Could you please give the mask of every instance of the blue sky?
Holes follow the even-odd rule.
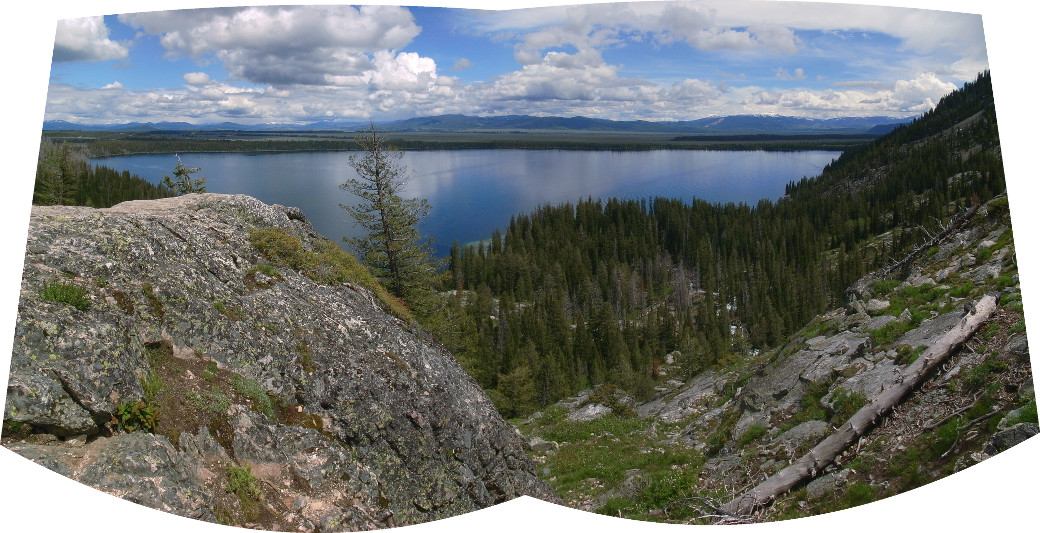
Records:
[[[321,120],[385,120],[453,113],[477,115],[579,115],[613,119],[682,120],[729,114],[775,114],[823,118],[842,116],[916,116],[929,109],[943,96],[989,67],[980,15],[921,9],[791,2],[732,0],[690,0],[686,1],[582,4],[489,11],[462,8],[378,6],[247,6],[97,15],[61,19],[57,24],[45,119],[90,123],[157,121],[268,123],[304,123]]]

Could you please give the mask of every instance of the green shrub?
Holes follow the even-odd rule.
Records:
[[[760,424],[754,424],[747,429],[741,436],[739,440],[741,445],[745,446],[758,439],[767,433],[769,429],[765,426]]]
[[[843,424],[858,411],[867,404],[866,396],[858,392],[850,392],[838,386],[832,394],[832,399],[833,413],[830,420],[833,425],[838,425]]]
[[[873,292],[877,295],[885,295],[890,293],[903,282],[896,280],[885,280],[880,280],[874,283],[873,288]]]
[[[966,389],[971,390],[979,389],[991,381],[990,374],[1002,372],[1007,369],[1007,363],[999,360],[991,355],[980,364],[968,372],[962,380]]]
[[[928,455],[933,460],[939,458],[952,447],[959,437],[960,433],[960,420],[955,418],[943,424],[934,430],[927,448]]]
[[[202,376],[205,380],[209,381],[213,381],[216,377],[218,371],[218,367],[216,361],[211,361],[207,364],[207,368],[202,371]]]
[[[125,402],[120,404],[117,408],[115,416],[120,427],[128,432],[141,431],[154,432],[158,421],[158,409],[146,403],[142,400],[134,402]]]
[[[227,468],[228,481],[225,487],[226,492],[234,493],[239,499],[245,522],[255,521],[259,516],[259,501],[262,495],[259,483],[248,466],[240,466],[230,463]]]
[[[973,282],[969,281],[952,288],[949,293],[952,296],[958,298],[963,298],[967,296],[971,293],[975,286]]]
[[[73,283],[66,283],[56,281],[45,284],[39,291],[38,295],[45,300],[54,302],[67,304],[79,310],[84,311],[90,308],[90,302],[86,295],[86,289]]]
[[[352,282],[372,291],[388,311],[407,321],[413,321],[411,312],[400,299],[393,297],[364,266],[351,254],[341,249],[333,242],[326,240],[318,241],[315,251],[308,251],[300,240],[280,228],[274,227],[253,230],[250,234],[250,241],[258,250],[263,257],[275,265],[288,267],[298,271],[317,283],[328,284],[338,284],[346,282]]]

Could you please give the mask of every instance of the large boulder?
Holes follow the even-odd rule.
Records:
[[[34,207],[31,218],[4,420],[4,446],[48,468],[125,499],[188,517],[282,530],[359,529],[405,525],[457,515],[523,495],[559,501],[535,475],[522,439],[451,356],[362,274],[350,274],[350,258],[316,232],[297,209],[266,205],[250,197],[203,194],[153,201],[128,202],[111,208]],[[266,230],[270,247],[261,248],[254,236]]]

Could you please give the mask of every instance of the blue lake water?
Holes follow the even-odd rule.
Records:
[[[816,175],[841,152],[819,151],[788,152],[655,150],[651,151],[461,150],[406,152],[402,161],[414,174],[403,190],[405,196],[427,198],[433,209],[420,227],[424,234],[433,237],[438,255],[446,256],[454,239],[464,243],[488,238],[495,228],[505,228],[511,217],[546,204],[573,203],[586,198],[642,199],[660,196],[688,201],[697,198],[718,203],[756,203],[763,198],[775,200],[783,195],[787,182]],[[247,154],[235,153],[185,154],[181,158],[186,166],[202,168],[196,176],[206,176],[208,193],[244,193],[267,203],[299,207],[320,233],[335,241],[361,233],[339,204],[352,204],[356,201],[338,186],[356,175],[347,162],[351,152],[306,152],[302,153]],[[161,182],[164,174],[171,174],[177,160],[175,155],[133,155],[91,160],[116,170],[126,170],[154,183]]]

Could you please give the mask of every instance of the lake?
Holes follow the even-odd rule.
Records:
[[[573,203],[586,198],[642,199],[658,196],[686,200],[697,198],[716,203],[756,203],[761,199],[779,199],[790,181],[815,176],[841,152],[821,151],[786,152],[669,150],[635,151],[503,150],[406,151],[402,161],[414,174],[404,189],[405,196],[427,198],[433,209],[421,225],[423,233],[434,238],[437,255],[446,256],[454,239],[466,243],[488,238],[495,228],[505,228],[511,217],[546,204]],[[351,152],[303,152],[299,153],[221,153],[185,154],[181,158],[186,166],[200,167],[210,193],[244,193],[267,203],[299,207],[320,233],[342,244],[341,237],[361,234],[340,205],[356,201],[338,186],[356,175],[347,162]],[[126,170],[156,184],[176,166],[176,155],[117,156],[90,161],[120,171]]]

